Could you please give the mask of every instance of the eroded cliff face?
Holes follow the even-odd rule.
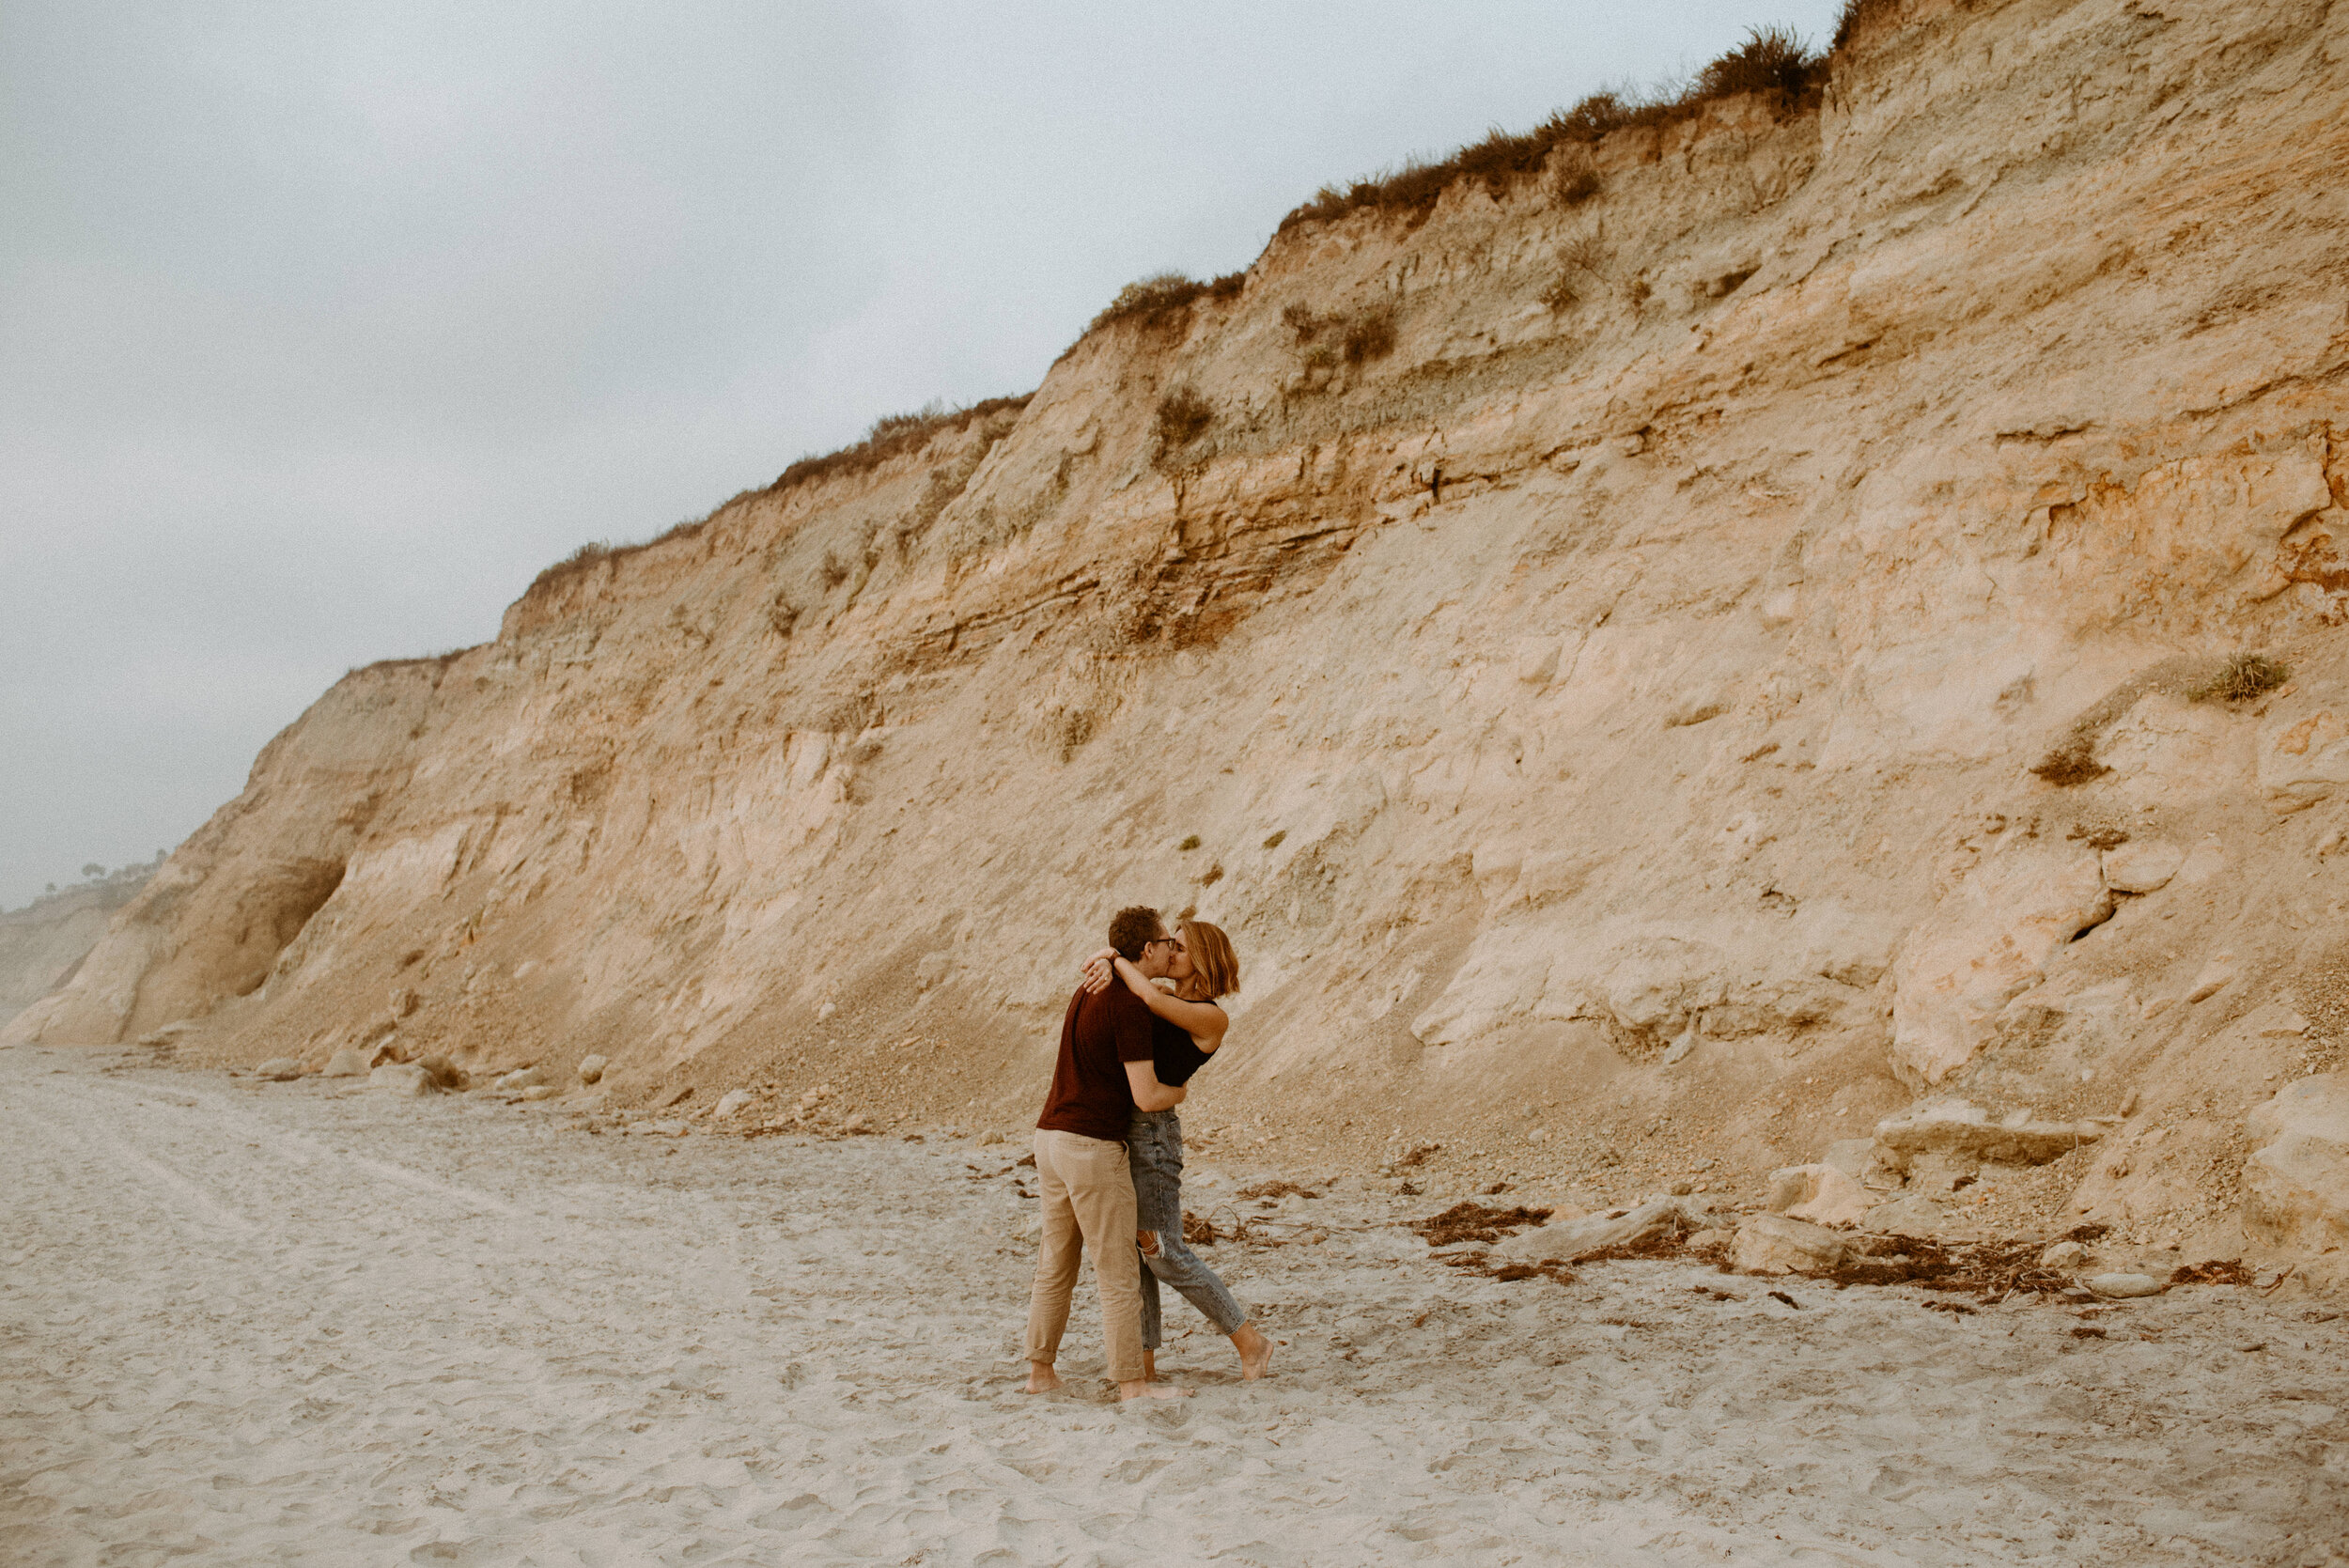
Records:
[[[1193,908],[1232,931],[1247,966],[1234,1043],[1189,1110],[1197,1126],[1358,1151],[1425,1139],[1523,1177],[1743,1175],[1810,1158],[1925,1094],[1963,1094],[1992,1115],[2108,1129],[2062,1167],[2076,1210],[2157,1239],[2232,1222],[2248,1109],[2340,1055],[2349,771],[2349,5],[1914,5],[1843,57],[1823,111],[1782,118],[1750,99],[1556,157],[1550,178],[1501,193],[1455,184],[1423,224],[1373,212],[1287,230],[1237,295],[1089,334],[1024,406],[947,427],[920,453],[737,498],[697,530],[541,580],[483,647],[353,673],[261,754],[247,791],[179,851],[67,989],[17,1020],[14,1038],[112,1042],[196,1015],[212,1050],[253,1060],[383,1033],[481,1063],[607,1054],[622,1098],[690,1081],[1014,1128],[1033,1115],[1074,966],[1119,903]],[[2247,649],[2289,665],[2289,684],[2240,702],[2189,695]]]

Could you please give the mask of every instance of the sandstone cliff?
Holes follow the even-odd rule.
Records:
[[[1285,227],[1237,287],[1100,326],[1026,400],[941,422],[915,449],[800,472],[653,544],[551,570],[480,648],[353,672],[261,753],[246,791],[176,853],[65,991],[18,1019],[11,1037],[100,1043],[202,1015],[207,1049],[249,1061],[384,1033],[485,1064],[609,1055],[617,1096],[753,1084],[768,1099],[1018,1127],[1032,1114],[1074,962],[1119,902],[1193,908],[1232,930],[1249,968],[1234,1041],[1190,1112],[1203,1130],[1370,1154],[1399,1140],[1524,1180],[1738,1182],[1859,1138],[1920,1096],[1964,1095],[1981,1124],[2079,1129],[2039,1175],[1983,1182],[2151,1238],[2233,1237],[2250,1110],[2292,1079],[2340,1066],[2349,890],[2349,5],[1913,0],[1852,41],[1816,113],[1746,98],[1556,153],[1539,180],[1453,183],[1424,219],[1375,210]]]

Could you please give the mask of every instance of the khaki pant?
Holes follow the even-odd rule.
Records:
[[[1135,1199],[1126,1145],[1057,1130],[1037,1129],[1034,1145],[1042,1207],[1042,1236],[1025,1339],[1027,1360],[1050,1364],[1056,1360],[1084,1250],[1090,1244],[1102,1312],[1109,1378],[1121,1383],[1142,1379],[1141,1308]]]

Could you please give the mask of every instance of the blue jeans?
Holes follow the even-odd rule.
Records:
[[[1142,1251],[1142,1341],[1144,1350],[1157,1350],[1161,1340],[1160,1282],[1181,1293],[1226,1337],[1248,1322],[1248,1314],[1212,1270],[1184,1243],[1180,1186],[1183,1164],[1181,1126],[1175,1110],[1157,1112],[1136,1112],[1129,1125],[1128,1144],[1139,1230],[1156,1234],[1157,1252]]]

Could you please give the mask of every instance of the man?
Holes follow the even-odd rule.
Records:
[[[1125,1139],[1135,1110],[1167,1110],[1184,1100],[1186,1091],[1160,1084],[1154,1067],[1153,1014],[1122,985],[1095,994],[1081,986],[1066,1012],[1054,1075],[1034,1141],[1044,1227],[1025,1338],[1029,1392],[1048,1392],[1061,1386],[1054,1367],[1084,1249],[1090,1246],[1102,1312],[1109,1376],[1118,1384],[1120,1399],[1184,1397],[1189,1392],[1149,1380],[1142,1351],[1136,1201]],[[1152,908],[1133,907],[1117,911],[1107,942],[1148,977],[1163,977],[1173,965],[1174,940]]]

